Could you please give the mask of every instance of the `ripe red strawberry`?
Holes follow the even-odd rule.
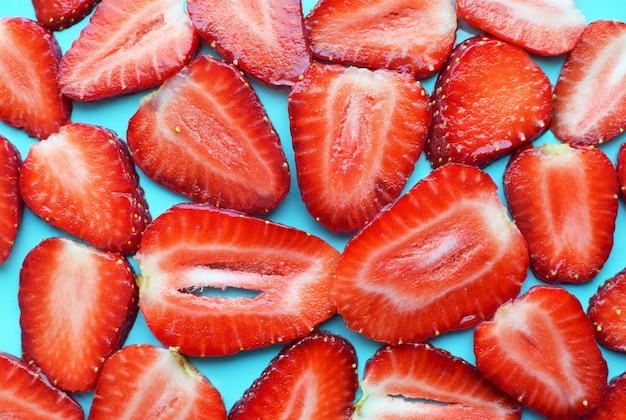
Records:
[[[18,18],[2,17],[0,21],[0,120],[12,126],[24,129],[31,137],[46,138],[69,120],[72,108],[70,100],[62,96],[57,80],[57,72],[61,55],[60,47],[52,34],[36,22],[26,18]]]
[[[618,181],[612,162],[599,148],[573,148],[566,144],[559,143],[539,146],[528,146],[512,156],[504,175],[504,189],[511,214],[527,242],[531,258],[531,268],[538,279],[551,283],[583,283],[595,277],[608,258],[613,246],[613,238],[618,208]]]
[[[19,175],[21,163],[21,157],[17,148],[7,139],[0,135],[0,264],[2,264],[8,257],[13,247],[18,231],[21,220],[23,208],[23,203],[19,189]]]
[[[149,328],[163,345],[179,348],[181,353],[193,356],[224,355],[284,342],[307,335],[315,327],[335,314],[335,307],[330,303],[329,290],[340,253],[322,240],[297,229],[240,213],[191,203],[175,205],[155,219],[146,231],[136,258],[141,268],[142,275],[139,279],[140,297],[139,305]]]
[[[451,330],[467,328],[492,315],[499,305],[517,295],[527,275],[528,252],[522,236],[508,216],[497,194],[497,187],[488,174],[473,166],[451,163],[433,171],[391,206],[381,212],[364,229],[348,242],[339,263],[331,295],[349,328],[375,340],[389,343],[418,342]]]
[[[554,56],[566,53],[574,47],[586,25],[585,17],[581,11],[577,9],[574,0],[561,0],[545,2],[538,2],[531,0],[456,0],[456,9],[459,17],[474,26],[490,34],[519,46],[535,54],[546,56]]]
[[[425,150],[428,159],[434,167],[450,162],[466,163],[482,167],[539,137],[549,127],[552,107],[552,95],[550,81],[543,71],[523,49],[490,36],[478,35],[463,42],[456,47],[436,82],[433,94],[434,116]]]
[[[377,0],[365,2],[358,0],[320,0],[305,20],[313,53],[317,57],[324,60],[370,68],[386,68],[408,72],[419,79],[425,78],[437,72],[450,54],[456,39],[457,17],[452,3],[448,0],[409,1],[405,0]]]
[[[233,208],[247,213],[268,211],[278,205],[288,192],[290,184],[289,169],[280,141],[258,97],[244,78],[233,66],[202,55],[166,82],[159,90],[142,101],[137,112],[129,121],[127,140],[133,159],[144,173],[159,183],[198,202],[208,202],[219,207]]]
[[[52,386],[45,377],[31,366],[27,365],[24,361],[12,355],[5,353],[0,353],[0,418],[7,419],[39,419],[62,420],[84,420],[84,414],[80,405],[70,396]]]
[[[310,65],[302,79],[291,90],[288,107],[299,189],[308,210],[319,222],[334,231],[353,231],[362,227],[380,210],[399,195],[423,149],[431,119],[431,115],[428,95],[422,86],[409,75],[385,70],[370,71],[366,69],[331,65]]]
[[[611,380],[606,389],[602,399],[595,409],[587,415],[582,418],[585,420],[615,420],[624,419],[624,407],[626,407],[626,372],[625,372]]]
[[[588,310],[588,314],[596,329],[596,336],[599,342],[606,347],[617,351],[626,352],[626,268],[611,278],[605,281],[598,289],[597,293],[590,298]]]
[[[180,0],[103,0],[98,6],[88,23],[63,57],[59,67],[59,82],[63,93],[74,99],[84,101],[93,101],[132,93],[157,86],[173,75],[192,59],[199,45],[199,38],[195,32],[188,15],[182,6]]]
[[[372,419],[385,420],[414,418],[443,419],[497,419],[508,420],[521,419],[521,406],[507,395],[483,378],[474,366],[442,349],[435,348],[428,344],[404,344],[400,345],[382,347],[367,361],[361,386],[363,394],[357,404],[354,419]]]
[[[626,142],[620,146],[618,152],[616,166],[620,188],[620,194],[623,199],[626,200]]]
[[[196,419],[217,420],[226,419],[226,410],[219,391],[190,363],[173,348],[167,349],[145,344],[146,345],[131,345],[123,348],[108,358],[103,367],[101,376],[96,387],[93,403],[89,415],[89,420],[128,419],[174,419],[187,420]]]
[[[232,62],[251,75],[267,83],[275,85],[292,85],[311,62],[311,58],[307,39],[304,32],[302,5],[300,0],[243,0],[220,2],[205,0],[187,0],[187,7],[194,26],[201,37],[205,40],[222,56]]]
[[[523,295],[499,308],[492,320],[482,322],[475,329],[474,350],[478,367],[485,377],[514,398],[546,417],[556,419],[577,418],[593,409],[602,398],[608,375],[607,365],[595,341],[594,329],[577,298],[564,289],[556,286],[534,286]]]
[[[32,0],[35,13],[37,20],[45,27],[54,31],[59,31],[70,27],[84,19],[87,15],[91,13],[94,8],[101,0]]]
[[[349,419],[353,411],[352,406],[358,385],[356,353],[353,346],[345,338],[326,332],[316,331],[285,348],[273,359],[261,375],[235,404],[229,413],[229,420],[264,419],[315,419],[342,420]]]
[[[20,188],[25,204],[37,215],[53,226],[79,238],[103,250],[117,252],[127,255],[132,254],[137,250],[145,227],[151,220],[146,201],[135,169],[125,145],[115,133],[102,127],[79,123],[64,125],[61,130],[44,141],[32,145],[21,169]]]

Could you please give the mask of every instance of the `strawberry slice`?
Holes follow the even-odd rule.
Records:
[[[0,21],[0,120],[12,126],[24,129],[31,137],[46,138],[69,120],[72,108],[71,101],[62,95],[57,80],[57,72],[61,55],[60,47],[52,34],[36,22],[26,18],[16,18],[2,17]]]
[[[531,257],[531,268],[538,279],[551,283],[582,283],[594,278],[607,260],[613,246],[613,238],[618,208],[618,181],[612,162],[599,148],[572,148],[568,144],[558,143],[535,147],[531,145],[517,152],[511,159],[504,173],[504,190],[511,214],[527,242]]]
[[[199,46],[199,37],[195,32],[190,19],[179,0],[103,0],[98,6],[88,23],[62,58],[59,68],[59,83],[64,94],[73,99],[84,101],[93,101],[128,94],[158,86],[165,80],[173,75],[192,59]]]
[[[210,44],[219,54],[251,75],[269,84],[291,86],[311,62],[311,57],[304,29],[302,5],[300,0],[242,0],[217,2],[206,0],[187,0],[187,7],[193,24],[200,36]]]
[[[23,203],[19,189],[19,177],[21,162],[21,157],[17,148],[7,139],[0,135],[0,264],[6,261],[13,247],[18,231],[21,220],[23,209]]]
[[[425,150],[428,159],[434,168],[449,162],[466,163],[482,167],[539,137],[550,124],[552,105],[551,85],[547,76],[525,51],[518,47],[490,36],[479,35],[470,38],[457,46],[450,57],[443,72],[438,76],[433,92],[434,116]]]
[[[379,210],[399,196],[423,149],[431,119],[429,98],[424,88],[409,75],[385,70],[371,70],[330,64],[310,66],[301,80],[290,91],[288,108],[298,182],[303,200],[309,212],[322,224],[334,231],[352,231],[363,227]]]
[[[483,378],[479,371],[463,359],[454,356],[445,350],[434,347],[428,344],[403,344],[382,347],[367,361],[361,386],[363,393],[356,405],[355,419],[371,419],[386,420],[414,418],[443,419],[497,419],[508,420],[521,419],[521,405]]]
[[[316,331],[285,348],[273,359],[261,375],[235,404],[229,413],[229,420],[262,419],[349,419],[353,411],[352,406],[358,385],[357,370],[357,359],[354,347],[345,338],[323,331]]]
[[[497,193],[497,187],[488,174],[473,166],[451,163],[434,170],[391,206],[381,212],[347,244],[337,269],[336,279],[332,287],[331,296],[349,328],[375,340],[389,343],[418,342],[448,331],[470,327],[494,313],[498,306],[517,295],[527,275],[528,252],[522,236],[508,216]]]
[[[596,336],[599,342],[606,347],[617,351],[626,352],[626,315],[626,268],[607,280],[600,286],[595,294],[589,299],[588,314],[596,329]]]
[[[336,308],[330,303],[329,290],[339,257],[339,252],[321,239],[296,229],[230,210],[219,209],[193,203],[177,204],[156,218],[146,231],[136,258],[141,268],[142,275],[139,279],[140,297],[139,305],[149,328],[163,345],[179,348],[181,353],[193,356],[218,356],[289,341],[309,334],[314,327],[333,316]]]
[[[577,8],[574,0],[560,0],[545,2],[539,2],[532,0],[456,0],[456,9],[459,17],[474,26],[496,37],[517,45],[535,54],[546,56],[553,56],[564,54],[573,49],[586,25],[585,15]]]
[[[626,200],[626,142],[621,144],[619,150],[618,150],[616,166],[620,188],[620,194],[623,199]]]
[[[165,187],[185,195],[198,202],[209,202],[216,206],[236,209],[247,213],[268,211],[278,205],[288,192],[290,184],[289,168],[279,139],[257,95],[237,69],[230,65],[202,55],[170,79],[155,93],[145,98],[128,124],[127,140],[134,161],[144,173]]]
[[[563,65],[554,89],[554,114],[551,130],[559,140],[573,144],[586,145],[596,145],[610,140],[623,133],[626,127],[626,47],[626,23],[617,21],[600,20],[589,23],[574,49],[568,55]]]
[[[224,403],[219,392],[206,377],[202,374],[174,348],[166,349],[151,345],[146,344],[127,346],[113,354],[104,364],[101,376],[97,384],[89,416],[90,420],[127,419],[189,419],[226,420],[226,412]]]
[[[80,405],[70,396],[52,386],[44,375],[13,355],[5,353],[0,353],[0,418],[7,419],[39,419],[62,420],[84,420],[84,414]]]
[[[74,25],[84,19],[90,13],[101,0],[32,0],[36,18],[43,26],[53,31],[60,31]]]
[[[452,3],[448,0],[433,0],[416,2],[408,0],[379,0],[364,2],[357,0],[320,0],[305,20],[314,56],[323,60],[371,68],[386,68],[408,72],[420,80],[437,72],[443,65],[452,50],[456,39],[457,17]]]
[[[47,140],[32,145],[21,169],[20,188],[25,204],[38,216],[53,226],[79,238],[105,251],[119,252],[126,255],[132,254],[138,249],[142,233],[151,219],[137,173],[124,143],[115,133],[102,127],[79,123],[72,123],[62,127],[59,132],[51,136]]]
[[[478,368],[486,378],[517,400],[546,417],[555,419],[578,418],[595,407],[602,397],[608,374],[607,365],[595,341],[594,329],[577,298],[561,287],[546,285],[532,287],[523,295],[499,308],[492,320],[482,322],[475,328],[474,349]]]
[[[613,378],[608,385],[605,391],[603,398],[597,406],[595,410],[582,418],[585,420],[614,420],[624,418],[624,407],[626,407],[626,371],[620,375]]]

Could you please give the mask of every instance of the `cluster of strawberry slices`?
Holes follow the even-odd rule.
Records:
[[[626,22],[615,20],[588,20],[571,0],[534,1],[526,0],[320,0],[305,14],[300,0],[87,0],[32,0],[34,17],[0,17],[0,121],[29,139],[24,145],[0,135],[0,264],[8,265],[23,234],[22,219],[33,216],[53,232],[27,251],[19,262],[18,291],[21,354],[0,353],[0,418],[51,419],[175,418],[180,419],[520,419],[523,413],[553,419],[624,419],[626,383],[626,269],[605,275],[626,193],[626,144],[620,145],[626,125]],[[274,347],[278,352],[232,405],[197,365]],[[82,117],[105,109],[113,113],[118,100],[141,97],[121,133]],[[289,194],[299,194],[300,216],[316,221],[319,236],[278,220]],[[286,100],[282,115],[289,132],[280,134],[257,91],[263,88]],[[472,358],[463,358],[437,345],[439,339],[461,331],[471,334]],[[140,315],[155,341],[148,343],[126,342]],[[175,202],[156,213],[146,183]],[[367,360],[361,360],[348,335],[376,346]],[[81,30],[64,51],[56,39],[80,22]],[[559,63],[559,76],[553,81],[539,63]],[[587,285],[594,294],[586,301],[573,292]],[[429,169],[414,182],[418,161],[426,161]],[[340,318],[346,336],[325,327]],[[606,354],[619,359],[617,371],[610,371]],[[502,164],[501,180],[488,168]],[[605,144],[618,145],[610,156]]]

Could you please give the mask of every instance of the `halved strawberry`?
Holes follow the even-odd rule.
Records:
[[[405,344],[393,346],[383,346],[367,361],[361,386],[363,393],[357,404],[354,419],[371,419],[384,420],[416,418],[443,419],[493,419],[512,420],[521,418],[521,405],[483,378],[479,371],[474,366],[442,349],[426,344]]]
[[[193,356],[216,356],[286,342],[309,334],[312,329],[335,314],[335,307],[330,303],[329,290],[340,253],[321,239],[296,229],[236,212],[186,202],[175,206],[158,216],[147,229],[136,257],[142,273],[139,279],[140,297],[139,305],[149,327],[159,341],[165,345],[179,348],[181,353]]]
[[[448,0],[430,0],[417,2],[409,0],[377,0],[365,2],[358,0],[320,0],[305,20],[310,39],[311,48],[315,56],[324,60],[370,68],[386,68],[408,72],[420,80],[437,72],[443,65],[452,50],[456,38],[457,18],[452,2]]]
[[[360,68],[318,64],[310,66],[301,80],[291,90],[288,107],[298,183],[303,200],[309,212],[321,223],[334,231],[353,231],[362,227],[380,210],[399,195],[423,149],[431,119],[429,98],[424,88],[409,75],[385,70],[372,71]]]
[[[337,335],[323,331],[315,331],[285,348],[270,362],[261,375],[235,404],[229,413],[229,420],[264,419],[315,419],[342,420],[349,419],[353,411],[353,403],[358,385],[357,370],[357,357],[354,347],[345,339]]]
[[[219,391],[188,361],[174,348],[167,349],[145,344],[126,346],[108,358],[104,365],[96,389],[89,416],[90,420],[129,419],[174,419],[186,420],[197,419],[217,420],[226,419],[226,410]]]
[[[61,50],[53,34],[32,19],[3,17],[0,21],[0,120],[12,126],[24,129],[30,137],[46,138],[69,120],[72,108],[70,100],[62,95],[57,80],[57,73],[61,56]]]
[[[618,176],[618,179],[620,187],[620,194],[623,199],[626,200],[626,142],[620,145],[617,156],[616,168]]]
[[[84,101],[93,101],[132,93],[157,86],[173,75],[192,59],[199,45],[199,39],[180,0],[103,0],[98,6],[86,26],[62,58],[59,68],[59,83],[64,94],[74,99]]]
[[[606,347],[617,351],[626,352],[626,268],[606,281],[600,286],[595,294],[590,298],[587,312],[596,329],[596,336],[599,342]]]
[[[37,20],[45,27],[54,31],[60,31],[74,25],[84,19],[87,15],[91,13],[94,8],[101,0],[32,0],[35,13]]]
[[[500,307],[492,320],[482,322],[475,328],[474,349],[478,368],[486,378],[517,400],[546,417],[556,419],[577,418],[593,409],[601,400],[608,376],[607,365],[596,343],[594,330],[578,299],[566,290],[560,287],[546,285],[533,287],[520,297]]]
[[[585,420],[613,420],[624,419],[626,403],[626,371],[620,375],[613,378],[608,385],[602,399],[595,409],[582,418]]]
[[[519,46],[535,54],[546,56],[554,56],[566,53],[574,48],[586,25],[585,17],[581,11],[577,9],[574,0],[562,0],[538,2],[533,0],[456,0],[456,9],[459,17],[474,26],[490,34]]]
[[[25,204],[38,216],[53,226],[79,238],[103,250],[118,252],[126,255],[133,254],[138,248],[143,231],[151,219],[143,191],[139,184],[139,179],[125,144],[114,132],[102,127],[80,123],[72,123],[62,127],[59,132],[51,136],[47,140],[32,145],[21,169],[20,188]]]
[[[19,178],[21,162],[21,157],[17,148],[7,139],[0,135],[0,264],[2,264],[8,257],[13,247],[18,231],[21,220],[23,209],[23,203],[19,189]]]
[[[531,260],[531,268],[538,279],[551,283],[582,283],[594,278],[606,262],[613,247],[613,238],[618,208],[618,183],[615,169],[611,161],[599,148],[574,148],[562,143],[534,147],[530,145],[513,155],[504,174],[504,189],[511,214],[527,242]]]
[[[381,212],[347,244],[339,263],[331,295],[349,328],[375,340],[389,343],[418,342],[451,330],[467,328],[492,315],[499,305],[517,295],[527,275],[528,252],[522,236],[508,216],[497,194],[497,187],[488,174],[473,166],[451,163],[434,170],[391,206]]]
[[[187,0],[187,7],[192,21],[198,33],[222,56],[249,74],[267,83],[275,85],[292,85],[311,62],[311,58],[307,39],[304,32],[302,4],[300,0],[243,0],[215,2],[208,0]]]
[[[490,36],[480,35],[468,39],[457,46],[451,55],[444,69],[438,77],[433,92],[434,117],[425,147],[426,156],[434,167],[450,162],[466,163],[482,167],[539,137],[549,127],[552,107],[551,83],[543,71],[523,49]]]
[[[7,419],[39,419],[62,420],[84,420],[84,414],[80,405],[69,395],[57,389],[50,384],[46,377],[22,360],[12,355],[5,353],[0,353],[0,418]]]
[[[236,209],[247,213],[268,211],[276,206],[287,194],[290,184],[289,169],[279,138],[254,90],[233,66],[202,55],[170,79],[155,93],[143,99],[138,110],[128,123],[127,141],[134,160],[144,173],[159,183],[198,202],[208,202],[216,206]]]

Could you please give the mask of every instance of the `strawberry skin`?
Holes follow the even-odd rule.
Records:
[[[616,168],[618,175],[618,179],[620,187],[620,196],[626,201],[626,142],[620,146],[618,151],[617,158]]]
[[[19,189],[19,178],[21,163],[21,157],[19,151],[9,140],[0,135],[0,264],[6,261],[13,247],[21,221],[23,209],[23,203]]]
[[[523,295],[499,308],[492,320],[482,322],[475,328],[474,349],[478,368],[485,377],[514,398],[546,417],[556,419],[571,419],[578,418],[593,409],[601,399],[605,388],[608,374],[607,365],[595,341],[594,329],[577,298],[561,287],[546,285],[532,287]]]
[[[53,31],[60,31],[74,25],[84,19],[90,13],[101,0],[32,0],[35,13],[38,22],[45,27]]]
[[[130,419],[171,419],[190,420],[195,419],[226,420],[226,411],[220,393],[196,368],[173,348],[167,349],[151,345],[145,344],[124,347],[108,358],[103,367],[101,376],[96,387],[92,406],[89,415],[89,420]]]
[[[350,419],[353,411],[352,406],[358,385],[357,370],[357,359],[355,349],[346,339],[328,332],[315,331],[309,335],[284,348],[270,363],[261,375],[235,404],[229,413],[229,420],[264,419],[312,419],[345,420]]]
[[[551,283],[582,283],[594,278],[607,260],[612,249],[618,206],[618,180],[612,162],[599,148],[574,148],[562,143],[534,147],[530,145],[513,155],[504,173],[504,190],[511,214],[527,242],[531,260],[531,268],[538,279]]]
[[[376,213],[399,195],[423,149],[431,119],[431,115],[428,95],[422,86],[409,75],[385,70],[370,71],[366,69],[330,64],[318,64],[309,67],[301,80],[293,87],[289,96],[288,108],[298,182],[302,197],[310,214],[332,231],[354,231],[364,226]]]
[[[96,8],[89,22],[61,59],[59,67],[59,83],[64,94],[73,99],[83,101],[94,101],[129,94],[158,86],[177,72],[192,59],[199,46],[199,37],[195,32],[188,15],[182,6],[180,0],[103,0]]]
[[[454,50],[436,81],[433,93],[433,118],[428,139],[425,146],[425,153],[432,166],[437,167],[447,162],[464,163],[483,167],[495,160],[536,139],[547,129],[550,123],[552,107],[551,85],[547,76],[525,51],[518,47],[490,36],[477,35],[459,44]]]
[[[57,73],[61,56],[61,50],[53,34],[32,19],[3,17],[0,21],[0,120],[12,126],[24,129],[30,137],[46,138],[69,120],[72,108],[71,100],[62,96],[57,80]]]
[[[382,211],[346,245],[337,269],[336,279],[332,286],[331,295],[348,327],[372,339],[392,344],[421,341],[448,331],[467,328],[492,315],[499,305],[517,295],[527,275],[528,252],[522,236],[508,216],[497,194],[497,187],[488,174],[473,166],[451,163],[434,170],[391,206]]]
[[[624,407],[626,407],[626,371],[620,375],[613,378],[608,385],[601,401],[594,410],[582,418],[585,420],[615,420],[624,418]]]
[[[143,99],[137,111],[128,123],[127,140],[133,159],[145,174],[160,184],[197,202],[207,202],[219,207],[231,208],[248,213],[269,211],[282,201],[290,187],[289,168],[279,138],[254,90],[233,66],[202,55],[170,79],[155,93]]]
[[[143,191],[139,184],[139,179],[125,144],[115,133],[102,127],[80,123],[72,123],[62,127],[59,132],[51,136],[46,140],[32,145],[21,169],[20,188],[25,204],[38,216],[56,228],[80,238],[105,251],[119,252],[125,255],[133,254],[138,248],[143,231],[151,219]]]
[[[335,307],[330,303],[329,291],[340,253],[326,242],[303,231],[237,212],[193,203],[177,204],[156,218],[147,229],[136,257],[142,273],[138,281],[140,290],[139,305],[149,327],[159,341],[167,346],[179,348],[181,353],[191,356],[218,356],[289,341],[309,334],[312,329],[335,314]],[[222,296],[219,291],[240,291],[239,296]]]
[[[626,352],[626,323],[624,320],[626,316],[626,268],[607,280],[600,286],[595,294],[590,298],[587,313],[596,328],[596,336],[598,340],[602,345],[615,351]]]

